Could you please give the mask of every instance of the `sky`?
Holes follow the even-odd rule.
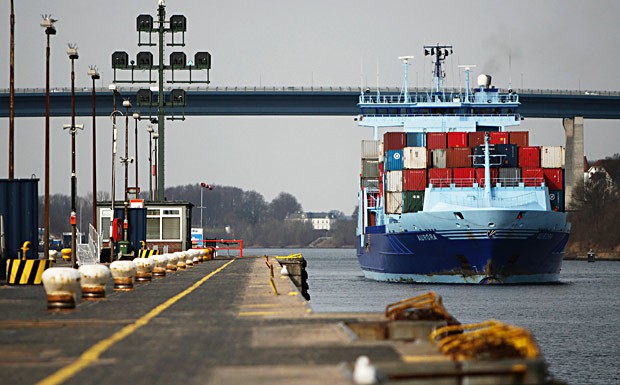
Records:
[[[182,49],[190,58],[197,51],[209,51],[214,59],[210,86],[356,86],[402,86],[402,66],[397,57],[415,55],[409,74],[410,86],[429,86],[431,79],[431,62],[421,54],[423,44],[453,44],[455,53],[446,61],[447,86],[463,86],[463,75],[459,75],[458,64],[476,64],[475,74],[491,74],[497,87],[620,91],[620,50],[616,49],[620,28],[620,1],[530,0],[509,3],[489,0],[464,1],[360,0],[288,0],[244,1],[166,0],[167,15],[182,14],[187,17],[186,47]],[[201,183],[232,186],[259,192],[269,201],[283,191],[295,195],[306,211],[340,210],[350,215],[356,204],[361,139],[372,139],[371,129],[358,127],[351,117],[265,117],[190,117],[185,121],[166,122],[166,186]],[[88,65],[97,65],[103,78],[96,85],[105,88],[112,82],[111,53],[126,50],[132,58],[146,47],[137,47],[136,17],[140,14],[156,15],[157,0],[79,0],[15,0],[15,88],[45,88],[45,33],[39,25],[42,14],[51,14],[56,22],[57,34],[51,38],[51,88],[70,87],[70,61],[66,55],[67,43],[77,43],[80,57],[75,63],[77,88],[92,86],[87,73]],[[44,118],[16,118],[15,171],[16,178],[40,177],[39,194],[44,192]],[[51,118],[51,193],[70,194],[70,137],[61,126],[70,123],[70,118]],[[620,152],[620,121],[585,120],[585,154],[590,159],[600,159]],[[75,122],[86,127],[77,137],[78,196],[92,192],[92,118],[82,117]],[[103,117],[97,119],[97,164],[98,190],[111,191],[111,121]],[[561,119],[526,119],[520,128],[530,131],[530,143],[538,145],[565,145]],[[9,1],[2,1],[0,13],[0,89],[9,87]],[[139,175],[142,191],[148,190],[148,143],[145,123],[139,123]],[[8,177],[8,119],[0,119],[0,178]],[[133,125],[131,121],[129,144],[133,156]],[[122,181],[117,180],[117,198],[121,197]],[[117,175],[124,175],[121,166],[117,164]],[[128,173],[134,181],[133,164]],[[118,139],[124,143],[123,129]]]

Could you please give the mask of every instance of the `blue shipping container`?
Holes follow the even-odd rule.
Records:
[[[556,211],[565,212],[564,191],[560,190],[550,190],[549,193],[549,198],[550,202],[551,210]]]
[[[406,137],[407,147],[426,147],[426,133],[422,132],[410,132],[412,133],[407,133]]]
[[[519,167],[518,160],[518,149],[517,145],[513,144],[495,144],[496,154],[501,155],[501,166],[499,167],[503,167],[514,168]]]
[[[385,171],[403,170],[403,149],[400,150],[387,150],[385,157]]]
[[[137,250],[142,248],[140,241],[146,241],[146,223],[147,221],[146,216],[147,208],[128,208],[128,239],[130,243],[130,247],[129,252],[133,251],[137,256]],[[124,207],[116,208],[115,207],[114,218],[120,218],[122,222],[124,219]],[[118,254],[118,243],[117,245],[116,251]]]
[[[4,279],[6,272],[6,263],[5,259],[9,258],[14,259],[21,257],[21,247],[25,241],[29,241],[31,244],[26,256],[29,259],[38,259],[38,179],[0,179],[0,216],[2,217],[6,251],[6,253],[0,262],[0,279]]]

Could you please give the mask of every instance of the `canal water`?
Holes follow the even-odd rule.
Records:
[[[446,309],[462,323],[473,323],[491,319],[495,319],[531,329],[554,376],[575,385],[620,384],[620,266],[620,262],[606,262],[564,261],[560,284],[537,285],[500,286],[407,284],[377,282],[363,278],[353,249],[306,249],[301,251],[308,262],[310,304],[315,312],[383,312],[387,304],[432,290],[442,296]],[[248,250],[248,254],[285,255],[292,250],[266,249],[262,250]]]

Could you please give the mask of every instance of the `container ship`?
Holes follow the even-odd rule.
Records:
[[[357,256],[365,277],[381,281],[427,283],[517,284],[557,282],[570,232],[564,205],[564,149],[560,146],[530,146],[528,131],[520,131],[519,95],[511,90],[503,93],[491,84],[491,75],[478,75],[476,88],[470,88],[470,76],[473,66],[459,66],[465,72],[465,87],[458,90],[445,89],[444,61],[453,51],[450,45],[424,46],[424,54],[433,60],[433,86],[425,92],[409,93],[407,77],[411,56],[401,57],[404,69],[404,85],[400,93],[385,94],[362,91],[358,104],[361,112],[357,119],[359,126],[374,128],[374,140],[362,140],[357,241]],[[378,134],[384,132],[381,141]]]

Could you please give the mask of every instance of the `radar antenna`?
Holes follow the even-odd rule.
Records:
[[[445,73],[442,68],[443,62],[449,55],[453,53],[452,46],[450,45],[443,45],[437,44],[433,46],[432,45],[424,46],[424,56],[430,56],[428,55],[434,56],[434,63],[435,67],[433,71],[433,74],[435,86],[435,92],[439,93],[442,91],[443,81],[445,77]]]

